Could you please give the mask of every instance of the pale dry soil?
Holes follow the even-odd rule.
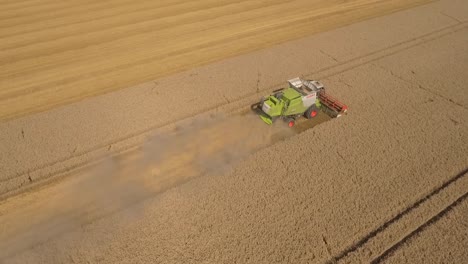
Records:
[[[292,1],[274,0],[209,0],[195,1],[173,0],[141,0],[137,1],[119,0],[91,1],[87,0],[69,1],[43,0],[30,0],[14,1],[2,0],[0,14],[0,121],[11,119],[108,92],[134,85],[199,65],[270,46],[277,43],[333,28],[429,2],[431,0],[386,0],[382,1],[368,0],[296,0]]]
[[[6,263],[366,263],[372,262],[409,263],[465,263],[468,244],[466,202],[468,186],[468,116],[466,87],[468,83],[468,3],[463,0],[443,0],[357,23],[272,47],[200,67],[143,84],[47,111],[0,123],[2,157],[0,220],[0,258]],[[298,75],[321,80],[330,92],[350,106],[348,115],[322,123],[304,131],[288,131],[282,126],[266,127],[254,115],[237,115],[262,95],[282,85],[285,80]]]

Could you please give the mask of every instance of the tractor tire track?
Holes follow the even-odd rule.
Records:
[[[96,164],[106,157],[108,157],[107,149],[110,144],[116,151],[115,156],[134,150],[143,142],[144,138],[151,134],[155,129],[166,129],[174,126],[180,122],[184,122],[194,117],[203,113],[211,113],[221,111],[229,113],[234,113],[239,106],[245,106],[256,100],[259,95],[281,87],[285,82],[281,82],[259,90],[253,89],[253,92],[241,96],[231,100],[231,103],[227,104],[223,102],[204,109],[199,112],[186,116],[175,122],[168,123],[165,125],[156,125],[96,146],[90,149],[79,151],[70,156],[17,174],[4,177],[0,182],[3,183],[14,181],[18,182],[16,189],[12,189],[4,193],[0,194],[0,201],[20,193],[24,190],[28,190],[34,187],[40,186],[73,172],[87,168]],[[335,76],[369,63],[395,54],[402,51],[412,48],[457,32],[468,27],[468,22],[463,22],[424,34],[379,50],[362,55],[313,72],[306,72],[301,75],[305,77],[324,78]],[[24,186],[24,180],[32,176],[30,175],[38,175],[33,177],[39,179],[32,184],[27,184],[31,187]],[[82,162],[76,161],[86,156],[94,157]],[[41,174],[41,172],[52,167],[52,172]],[[126,146],[125,141],[135,141],[137,142]],[[71,165],[60,168],[63,163],[71,163]],[[60,167],[54,170],[53,167]]]
[[[433,217],[406,236],[404,238],[393,245],[378,257],[371,261],[372,264],[376,264],[380,263],[389,257],[400,248],[404,244],[411,241],[414,237],[425,231],[427,228],[436,223],[443,217],[445,216],[468,198],[468,192],[461,196],[451,204],[435,215]]]
[[[367,261],[369,260],[364,260],[359,256],[360,251],[373,242],[374,239],[381,239],[388,231],[390,229],[400,222],[406,217],[414,218],[413,214],[417,214],[416,211],[432,200],[436,199],[442,193],[448,193],[451,188],[455,188],[457,184],[463,185],[462,180],[467,180],[466,176],[468,175],[468,167],[440,185],[434,189],[429,193],[416,201],[397,214],[392,218],[388,220],[364,236],[355,243],[349,246],[331,258],[327,263],[338,263],[342,262],[346,263],[356,261]],[[463,194],[447,206],[441,211],[424,223],[416,228],[402,239],[396,242],[382,253],[375,257],[372,263],[377,263],[384,259],[409,239],[421,231],[451,210],[455,206],[465,199],[468,194],[466,191],[466,186],[463,186],[459,189],[463,190]],[[353,254],[359,255],[357,256],[353,256]]]

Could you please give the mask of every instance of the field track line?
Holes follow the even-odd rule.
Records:
[[[441,218],[468,197],[468,192],[464,192],[466,193],[460,197],[429,220],[424,223],[384,252],[384,253],[370,263],[378,263],[390,255],[406,242],[432,224]],[[384,231],[386,227],[399,220],[406,214],[420,206],[445,189],[452,185],[453,185],[463,177],[467,175],[468,169],[465,170],[450,179],[427,195],[420,199],[404,211],[400,213],[395,217],[388,221],[378,229]],[[134,201],[128,204],[123,208],[120,207],[109,211],[98,211],[94,210],[86,213],[91,213],[94,215],[79,227],[87,226],[106,217],[113,215],[123,210],[126,208],[140,204],[166,190],[173,188],[171,185],[168,189],[164,189],[150,194]],[[22,250],[27,250],[47,242],[60,234],[57,234],[44,241],[41,241]],[[180,184],[184,184],[192,179],[185,179],[177,183]],[[339,261],[339,259],[334,259],[327,262],[328,263],[335,263]],[[2,257],[8,257],[19,252],[14,252],[9,255]],[[388,225],[384,225],[388,223]]]
[[[463,202],[468,198],[468,192],[456,199],[452,204],[451,204],[416,229],[395,244],[390,248],[388,249],[378,257],[371,261],[372,264],[380,263],[384,260],[389,257],[395,252],[403,245],[408,242],[417,235],[425,230],[425,229],[434,224],[446,215]]]
[[[197,17],[197,23],[206,22],[216,23],[220,21],[224,24],[215,24],[201,28],[190,25],[181,24],[174,22],[170,23],[156,24],[158,27],[158,33],[165,30],[165,35],[170,34],[169,30],[174,30],[174,28],[184,28],[193,27],[193,30],[190,30],[191,33],[220,29],[229,26],[238,25],[238,21],[231,21],[227,22],[216,17],[204,16],[198,19],[196,12],[188,12],[187,15],[195,16],[189,19],[192,20]],[[30,51],[25,54],[14,54],[2,57],[6,61],[24,62],[33,59],[29,53],[34,53],[39,57],[56,56],[60,54],[83,49],[78,42],[77,47],[67,47],[68,44],[61,44],[54,48],[52,53],[49,49],[42,49]],[[114,36],[108,39],[99,41],[95,40],[91,41],[88,48],[93,47],[93,48],[100,47],[104,44],[115,43],[124,40],[132,40],[135,36],[144,37],[140,42],[144,42],[152,37],[147,35],[147,33],[154,30],[151,25],[147,28],[118,36]],[[256,6],[252,5],[248,11],[237,12],[234,16],[228,14],[228,10],[224,10],[232,5],[219,5],[206,10],[219,9],[226,13],[225,17],[230,16],[231,18],[237,15],[248,14],[263,9],[260,5]],[[189,51],[204,45],[211,45],[218,42],[223,43],[226,39],[223,38],[212,41],[206,41],[195,46],[187,47],[183,49],[174,51],[177,55],[189,49]],[[160,55],[149,57],[147,55],[144,60],[140,60],[125,64],[119,65],[119,67],[125,67],[138,65],[146,61],[152,61],[156,59],[160,59]],[[256,16],[243,20],[243,22],[259,20],[259,18],[274,17],[273,13],[262,16]],[[150,22],[158,23],[162,20],[179,16],[177,15],[170,15],[168,16],[162,16],[158,19],[150,20]],[[67,62],[63,62],[53,64],[43,68],[47,69],[53,69],[59,65],[66,65]],[[109,31],[107,28],[102,30],[89,31],[85,34],[103,33]],[[17,46],[4,48],[3,51],[22,49],[22,44]],[[55,38],[54,40],[40,41],[34,44],[42,44],[50,42],[56,42]],[[61,81],[72,81],[79,78],[75,77],[69,77]],[[74,35],[57,38],[60,39],[78,38]],[[11,75],[19,73],[6,71],[3,74]],[[147,21],[131,23],[131,25],[143,24]],[[119,28],[130,27],[130,25],[122,26],[119,25],[114,28]],[[273,4],[268,7],[276,7],[281,4]],[[76,58],[75,61],[80,61],[84,58]],[[133,42],[131,46],[142,43]],[[25,44],[24,47],[28,47],[32,44]],[[91,72],[92,73],[98,73],[103,70]],[[168,57],[167,53],[161,57]],[[36,54],[39,50],[43,53]],[[69,59],[68,62],[72,62],[74,60]],[[245,32],[246,35],[251,32]],[[154,53],[159,50],[153,50]],[[120,49],[123,46],[119,45]]]
[[[118,70],[134,71],[144,63],[149,66],[150,65],[154,66],[154,60],[159,59],[166,58],[168,53],[176,54],[186,53],[193,56],[194,52],[194,46],[188,49],[172,46],[168,51],[162,50],[152,50],[151,54],[141,53],[134,54],[134,60],[129,64],[125,58],[114,56],[114,63],[119,67],[111,67],[98,61],[93,67],[83,66],[63,66],[61,79],[48,82],[44,82],[43,75],[54,75],[56,71],[48,71],[32,74],[32,80],[26,80],[22,77],[16,74],[9,80],[13,83],[8,90],[3,92],[1,98],[7,97],[11,100],[25,94],[25,91],[28,91],[29,96],[36,95],[40,96],[48,93],[46,91],[52,89],[58,85],[63,88],[68,84],[77,84],[78,81],[83,86],[89,86],[83,82],[92,83],[96,81],[97,76],[101,76],[103,80],[111,79],[115,76],[119,76]],[[327,8],[317,10],[313,10],[311,14],[307,13],[299,17],[295,15],[285,21],[284,16],[282,22],[277,22],[266,25],[257,25],[256,30],[240,30],[247,25],[240,26],[235,28],[238,34],[222,34],[223,30],[218,29],[214,32],[218,35],[217,39],[207,41],[205,38],[198,39],[196,47],[203,48],[207,48],[219,42],[224,43],[228,40],[238,39],[241,35],[244,39],[251,39],[253,40],[258,38],[258,32],[263,32],[259,29],[266,28],[279,28],[284,27],[286,32],[301,28],[300,32],[311,26],[310,15],[315,14],[318,19],[320,15],[327,16],[333,15],[336,16],[340,14],[340,11],[326,12]],[[368,4],[359,2],[349,5],[348,10],[360,10],[363,8],[369,8]],[[22,57],[32,55],[30,54],[18,54],[6,58],[9,60],[16,61],[22,61]],[[232,56],[251,50],[243,46],[240,49],[230,51]],[[112,48],[119,49],[126,45],[134,47],[135,43],[134,41],[120,45],[119,48]],[[193,63],[189,65],[183,65],[185,68],[199,66],[201,63]],[[203,62],[203,64],[217,61],[213,58],[207,58]],[[270,44],[276,44],[286,39],[273,39]],[[77,71],[84,71],[83,76],[79,77],[75,76]],[[148,74],[140,77],[146,81],[150,81]],[[90,48],[99,49],[100,45],[93,45],[89,43]],[[94,96],[93,92],[87,91],[87,97]],[[112,91],[113,89],[107,85],[105,91]],[[67,104],[67,99],[66,99],[59,104]],[[31,64],[26,63],[23,67],[30,67]],[[73,97],[67,97],[69,101],[73,101]],[[68,60],[81,60],[75,57]],[[63,63],[53,64],[56,66],[64,64]],[[167,71],[164,75],[171,73],[175,73]],[[304,24],[294,25],[300,22]],[[177,72],[181,70],[179,65]],[[390,10],[393,12],[399,11],[397,10]],[[62,47],[64,45],[59,45],[58,48]],[[94,66],[99,70],[94,70]],[[46,50],[50,51],[50,47]],[[70,48],[68,51],[74,50]],[[100,93],[104,93],[102,89]],[[243,21],[244,25],[247,22]]]
[[[54,11],[54,13],[41,12],[33,11],[29,13],[22,13],[20,18],[29,18],[40,19],[41,21],[45,21],[54,20],[58,18],[63,18],[72,15],[78,16],[79,12],[87,11],[92,10],[106,10],[113,9],[128,5],[134,3],[134,1],[128,0],[115,0],[111,1],[113,5],[117,4],[119,5],[110,7],[108,1],[96,1],[73,3],[67,3],[67,6],[53,10],[45,10],[48,11]],[[18,19],[18,15],[16,14],[12,16],[6,16],[0,13],[0,21],[9,21],[13,20]],[[173,2],[176,0],[170,2],[167,6],[183,2],[183,0]],[[29,22],[33,22],[38,20],[29,20],[24,23],[19,23],[14,25],[23,25]],[[140,3],[150,3],[156,1],[146,0],[141,0]],[[166,4],[163,6],[166,6],[167,1],[157,1],[161,4]],[[2,9],[8,14],[13,11]],[[31,8],[35,6],[28,5],[28,8]],[[26,15],[30,15],[32,16],[23,17]],[[63,1],[59,2],[63,4]],[[65,12],[59,12],[63,10]]]
[[[39,0],[37,4],[25,3],[24,6],[14,6],[9,8],[3,4],[2,5],[3,8],[0,12],[0,17],[8,19],[17,17],[17,11],[25,10],[25,7],[31,9],[31,12],[21,13],[21,15],[30,15],[38,14],[38,12],[45,12],[43,11],[51,12],[63,10],[76,8],[81,6],[93,4],[97,4],[96,1],[90,0],[85,1],[81,1],[77,3],[73,3],[62,1],[43,1]],[[107,2],[114,2],[107,0],[97,2],[104,8],[110,4]],[[11,16],[4,16],[3,13],[12,14]],[[127,0],[123,0],[123,2],[131,2]],[[20,4],[20,2],[16,3],[13,4]],[[38,8],[38,6],[42,7],[44,8]]]
[[[32,33],[45,32],[45,34],[52,29],[62,28],[61,27],[73,25],[99,21],[106,24],[106,20],[111,20],[122,15],[128,16],[131,14],[135,15],[139,13],[146,13],[149,11],[153,11],[166,9],[170,7],[179,6],[184,7],[184,1],[174,3],[169,4],[171,5],[159,6],[153,8],[147,7],[144,9],[139,9],[128,12],[115,15],[106,15],[92,19],[89,19],[85,21],[66,23],[43,29],[18,32],[14,32],[8,35],[2,35],[0,39],[5,38],[9,38],[13,36],[22,35]],[[153,17],[154,18],[143,19],[139,18],[136,22],[129,24],[118,24],[108,27],[104,29],[96,29],[86,30],[86,33],[101,33],[107,31],[114,30],[119,27],[129,26],[141,23],[160,20],[162,18],[169,18],[186,14],[196,12],[198,11],[188,11],[175,10],[179,12],[175,14],[170,13],[170,14],[158,16],[157,20]],[[39,40],[36,44],[55,41],[58,39],[75,36],[76,32],[65,32],[62,37],[57,37],[52,40]],[[220,7],[233,5],[233,3],[227,2],[226,3],[222,2],[218,5],[213,5],[213,3],[207,2],[214,6],[207,5],[211,7],[205,7],[205,9],[211,9]],[[16,49],[21,47],[30,45],[29,43],[24,45],[15,45],[12,47],[6,48],[3,50]],[[247,1],[249,0],[239,0],[239,4]],[[126,34],[128,38],[130,38],[137,33],[132,35]],[[152,28],[147,30],[152,32]],[[4,28],[8,29],[7,27]]]
[[[440,193],[446,189],[454,185],[468,175],[468,168],[465,169],[440,185],[434,189],[429,193],[416,201],[405,209],[370,232],[355,243],[346,248],[327,262],[328,263],[336,263],[344,260],[349,255],[363,247],[372,239],[385,231],[404,217],[413,212],[425,203],[434,198]],[[409,239],[421,231],[444,215],[460,202],[466,199],[468,194],[466,191],[465,193],[426,222],[415,229],[409,234],[400,240],[372,261],[372,263],[377,263],[385,258]]]
[[[372,62],[395,54],[400,52],[446,36],[467,28],[468,22],[463,22],[430,32],[414,38],[400,42],[379,50],[341,62],[332,66],[323,68],[313,72],[306,72],[300,76],[315,76],[320,75],[321,78],[326,78],[334,76]],[[155,130],[171,127],[177,123],[187,120],[204,113],[216,111],[231,106],[242,104],[247,105],[259,95],[278,88],[282,86],[284,82],[281,82],[260,90],[242,95],[239,98],[230,100],[230,103],[221,103],[205,109],[176,121],[163,125],[156,125],[151,127],[128,135],[109,142],[104,143],[62,159],[39,166],[33,169],[26,170],[20,173],[3,178],[0,183],[14,180],[18,178],[28,178],[30,174],[36,173],[40,175],[40,171],[63,163],[68,161],[73,162],[73,159],[79,158],[100,150],[106,149],[109,145],[115,145],[133,138],[148,135]],[[39,180],[33,184],[29,184],[31,188],[27,187],[24,191],[40,185],[46,184],[53,179],[73,172],[79,169],[84,169],[96,164],[109,155],[105,154],[96,157],[91,161],[80,162],[75,164],[64,169],[60,169],[38,176]],[[125,146],[117,150],[116,156],[138,148],[140,144]],[[0,201],[21,192],[17,190],[21,185],[16,188],[0,195]]]
[[[200,52],[193,51],[187,54],[191,59],[187,61],[183,58],[169,59],[162,63],[155,61],[148,62],[144,65],[137,65],[124,69],[114,69],[109,68],[107,72],[98,74],[99,76],[89,75],[95,68],[84,66],[80,63],[71,65],[63,68],[59,71],[49,71],[41,73],[37,70],[26,78],[13,75],[9,82],[8,91],[14,89],[36,91],[29,93],[23,98],[12,98],[8,99],[2,109],[3,115],[2,120],[9,120],[37,112],[45,111],[90,97],[133,86],[139,83],[147,82],[189,69],[217,61],[221,58],[225,59],[296,39],[316,33],[325,31],[381,16],[380,12],[373,14],[373,8],[368,6],[363,9],[360,8],[344,16],[340,13],[332,15],[339,20],[335,22],[327,21],[316,23],[315,19],[310,19],[306,25],[292,25],[284,31],[277,34],[265,34],[259,35],[253,34],[248,38],[242,39],[241,46],[227,43],[211,49],[205,49],[206,56],[199,58]],[[129,63],[118,55],[126,52],[125,48],[122,50],[117,48],[118,44],[113,44],[114,48],[111,52],[117,56],[105,56],[102,49],[93,49],[93,53],[98,57],[87,57],[89,61],[84,64],[92,64],[96,67]],[[395,5],[389,2],[382,7],[386,15],[418,6],[433,0],[418,0],[403,6],[401,4]],[[80,79],[71,83],[60,83],[52,90],[48,90],[57,79],[63,79],[75,75],[83,75]],[[90,53],[81,50],[80,55],[73,58],[82,57]],[[46,104],[40,103],[49,101],[51,94],[56,98]],[[86,45],[85,38],[77,40],[83,42],[84,47]],[[125,43],[125,47],[135,47],[131,44]],[[32,65],[25,63],[21,67],[29,67]],[[396,0],[401,3],[408,0]],[[170,44],[167,49],[174,49]],[[115,78],[120,81],[109,81]],[[138,57],[131,60],[142,59]],[[37,65],[42,64],[37,60]],[[75,87],[81,87],[78,91]],[[314,27],[315,23],[320,26]],[[140,51],[145,49],[134,49]],[[144,68],[148,70],[140,71]]]
[[[264,29],[273,28],[276,30],[282,27],[288,27],[299,22],[303,23],[310,19],[311,13],[316,18],[326,15],[333,15],[340,12],[328,12],[330,7],[316,10],[310,13],[306,13],[303,17],[297,17],[297,15],[289,15],[287,20],[283,19],[281,23],[271,23],[251,28],[233,34],[223,35],[217,39],[204,41],[194,46],[186,47],[182,49],[175,50],[170,53],[165,52],[164,55],[157,54],[156,50],[151,51],[157,56],[146,53],[138,60],[123,64],[119,64],[119,68],[140,65],[145,62],[152,61],[166,57],[169,55],[180,54],[184,52],[190,51],[220,43],[224,43],[228,40],[235,40],[241,37],[246,37],[259,32]],[[124,40],[131,40],[137,36],[151,38],[150,36],[146,36],[149,31],[153,31],[152,27],[148,27],[142,31],[138,31],[122,34],[116,38],[115,36],[111,39],[104,40],[94,43],[88,43],[89,47],[101,47],[103,43],[113,43]],[[191,30],[193,32],[212,30],[219,30],[223,31],[227,26],[234,26],[240,23],[235,20],[224,23],[225,19],[221,20],[217,17],[212,17],[204,16],[201,21],[219,21],[224,22],[221,24],[215,24]],[[15,54],[2,58],[7,61],[17,61],[19,62],[31,60],[30,54]],[[54,48],[53,56],[59,54],[81,49],[81,47],[65,48],[65,44],[61,44]],[[250,22],[254,22],[262,18],[271,17],[271,21],[274,21],[275,13],[268,13],[247,18],[242,21],[243,23]],[[177,23],[174,25],[161,27],[159,26],[158,30],[165,31],[176,28],[185,28],[189,26]],[[236,12],[236,16],[242,14],[250,14],[255,11],[260,10],[263,6],[252,7],[247,11]],[[37,54],[37,50],[34,50],[35,56],[44,57],[50,56],[51,48],[39,50],[48,53]],[[46,69],[53,69],[59,65],[66,65],[71,61],[69,58],[66,62],[56,63],[51,66],[46,67]],[[60,82],[69,81],[73,81],[80,78],[73,76],[60,80]],[[269,5],[268,8],[273,7],[277,7],[285,4],[280,2]],[[49,42],[53,42],[56,40],[36,41],[35,45]],[[16,45],[11,48],[5,48],[2,50],[15,50],[22,47]],[[91,33],[102,32],[107,32],[108,28],[94,32],[92,30]],[[93,71],[92,74],[100,73],[109,69],[104,70]],[[17,73],[7,71],[4,74],[12,75]],[[226,6],[217,6],[212,8],[225,8]],[[134,46],[136,42],[132,42],[128,45]],[[78,62],[83,58],[77,58]],[[77,36],[70,36],[73,38],[77,38]],[[353,10],[351,7],[347,10]],[[140,41],[144,42],[146,38]],[[29,43],[25,46],[31,46]],[[50,86],[55,83],[49,83]],[[362,7],[358,5],[356,8]],[[169,34],[169,31],[164,34]],[[157,20],[150,20],[154,22]],[[134,24],[142,23],[140,22]]]
[[[126,58],[115,56],[113,63],[119,67],[111,67],[106,64],[93,64],[93,67],[75,65],[67,66],[70,61],[92,58],[94,53],[98,51],[94,49],[100,50],[101,44],[89,43],[89,48],[93,48],[89,56],[85,55],[78,57],[68,58],[67,62],[53,63],[54,67],[46,67],[47,71],[41,71],[39,76],[37,70],[31,73],[34,81],[26,80],[19,76],[13,66],[11,73],[14,77],[10,81],[15,84],[7,90],[3,92],[1,98],[14,99],[26,93],[30,95],[44,93],[57,85],[63,85],[73,83],[80,81],[83,86],[87,86],[82,82],[92,82],[93,78],[99,75],[102,79],[105,74],[110,79],[113,75],[118,76],[117,70],[134,70],[144,64],[149,65],[153,62],[165,58],[167,58],[168,54],[182,54],[193,55],[195,47],[207,49],[215,44],[221,44],[229,43],[228,40],[236,40],[241,37],[245,39],[257,39],[259,32],[265,31],[265,29],[277,30],[281,28],[286,28],[285,32],[291,31],[302,27],[301,33],[310,26],[311,15],[317,19],[324,16],[336,16],[340,14],[341,10],[328,12],[329,7],[311,11],[300,16],[292,15],[286,21],[284,16],[283,22],[279,23],[272,19],[269,24],[261,23],[249,30],[241,29],[246,25],[234,28],[237,34],[226,34],[218,25],[211,25],[210,29],[217,38],[213,40],[207,40],[204,38],[197,39],[198,44],[187,48],[183,45],[180,47],[171,46],[170,50],[166,47],[153,50],[149,53],[136,52],[134,55],[134,60],[128,63]],[[62,78],[47,83],[40,79],[44,74],[54,74],[53,68],[60,65],[65,65],[62,69]],[[25,63],[31,55],[29,51],[23,54],[19,51],[13,55],[3,58],[6,60],[16,61]],[[364,3],[358,2],[348,5],[346,10],[351,11],[360,10],[371,6],[363,0]],[[125,46],[131,47],[135,46],[135,41],[128,42],[112,49],[120,49]],[[53,49],[49,47],[46,49],[41,49],[42,54],[37,59],[50,55],[48,52]],[[66,45],[56,43],[53,50],[62,49]],[[230,55],[238,55],[247,49],[244,47]],[[185,68],[199,66],[200,63],[185,64]],[[206,58],[203,62],[204,64],[216,61],[216,59]],[[286,40],[274,39],[270,44],[277,44]],[[76,76],[76,71],[84,71],[83,74],[89,77]],[[258,15],[257,18],[250,18],[243,21],[244,25],[248,21],[254,21],[258,20]],[[133,36],[139,36],[144,39],[138,41],[138,43],[146,39],[145,34],[137,34]],[[77,47],[67,49],[66,53],[77,49]],[[118,37],[122,40],[128,41],[127,37]],[[224,24],[226,26],[233,26],[232,22]],[[107,92],[113,90],[109,87],[106,87]],[[187,40],[181,39],[180,43],[192,40]],[[66,100],[56,104],[66,104]],[[30,64],[26,63],[27,66],[20,66],[28,68]],[[150,81],[146,76],[141,78]],[[100,70],[90,70],[94,67]],[[87,96],[93,96],[92,91]],[[44,65],[50,63],[45,60]],[[69,96],[68,101],[74,98]],[[222,44],[217,47],[222,49]],[[166,75],[175,71],[171,72],[165,72]],[[187,25],[182,28],[187,29]],[[62,50],[59,53],[66,52]],[[3,118],[9,119],[8,116]],[[113,40],[108,43],[113,43]]]

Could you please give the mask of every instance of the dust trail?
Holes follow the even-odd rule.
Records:
[[[214,115],[196,118],[182,124],[172,130],[158,131],[138,150],[128,154],[108,159],[92,170],[44,190],[40,190],[34,199],[39,202],[19,208],[7,210],[0,208],[0,260],[12,257],[26,251],[35,249],[49,240],[116,212],[130,208],[137,203],[172,187],[201,175],[210,174],[220,174],[255,151],[272,143],[279,133],[286,137],[293,133],[283,123],[276,126],[267,126],[257,116],[249,115],[228,116]]]

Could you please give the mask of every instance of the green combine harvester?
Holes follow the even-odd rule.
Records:
[[[347,106],[339,102],[335,99],[325,93],[325,89],[323,84],[317,81],[311,80],[304,80],[299,78],[295,78],[288,81],[289,87],[276,90],[270,95],[264,97],[257,103],[251,106],[252,110],[258,113],[262,120],[266,123],[270,125],[278,119],[281,119],[287,123],[289,127],[293,127],[296,123],[296,119],[303,116],[309,120],[317,116],[318,112],[322,110],[333,117],[338,117],[347,112]]]

